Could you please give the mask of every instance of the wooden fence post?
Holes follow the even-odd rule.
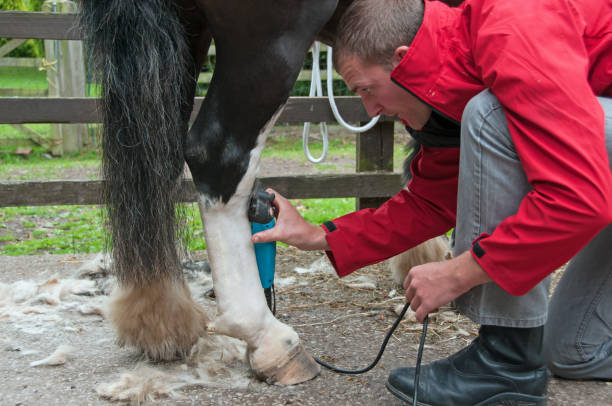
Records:
[[[394,126],[394,121],[382,121],[366,132],[357,135],[356,154],[356,171],[361,172],[382,171],[393,172],[393,166]],[[388,199],[383,197],[381,198],[358,198],[356,201],[356,209],[359,210],[365,208],[378,207]]]
[[[82,43],[78,41],[60,40],[45,40],[45,55],[47,67],[47,79],[49,86],[48,97],[85,97],[85,75]],[[83,143],[87,141],[87,126],[83,124],[55,124],[51,126],[52,139],[62,140],[59,145],[51,151],[54,155],[80,151]],[[78,9],[76,2],[65,0],[46,0],[41,9],[46,12],[69,13],[76,13]]]

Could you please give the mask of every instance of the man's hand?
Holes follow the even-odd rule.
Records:
[[[473,287],[491,281],[491,279],[474,259],[469,251],[451,260],[440,262],[434,262],[414,267],[409,272],[404,282],[405,293],[407,301],[411,303],[411,308],[415,313],[416,319],[422,322],[427,314],[450,302]]]
[[[304,220],[304,219],[290,202],[277,192],[271,189],[267,189],[267,193],[274,193],[275,197],[273,203],[275,214],[277,218],[276,225],[271,229],[257,233],[252,236],[252,241],[255,243],[274,241],[280,241],[303,250],[329,250],[330,248],[325,237],[325,230],[318,226],[313,225]]]

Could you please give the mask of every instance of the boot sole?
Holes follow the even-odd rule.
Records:
[[[541,397],[528,395],[517,393],[508,392],[506,393],[501,393],[474,405],[475,406],[492,406],[496,405],[507,406],[545,406],[547,401],[547,397]],[[404,401],[409,403],[413,403],[413,398],[396,388],[387,381],[385,384],[386,388],[395,396]],[[422,406],[434,406],[430,404],[421,402],[417,398],[417,405]]]

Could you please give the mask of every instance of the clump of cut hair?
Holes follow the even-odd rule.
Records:
[[[349,7],[339,22],[336,38],[334,44],[333,62],[338,70],[347,57],[354,56],[369,64],[383,65],[387,70],[392,70],[392,59],[395,49],[400,46],[411,44],[423,21],[424,9],[424,0],[355,0]]]

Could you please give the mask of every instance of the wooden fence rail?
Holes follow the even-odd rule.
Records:
[[[78,40],[82,39],[76,23],[76,14],[66,13],[31,12],[17,11],[0,11],[0,37],[19,39],[40,39],[63,40]],[[208,55],[216,55],[216,49],[213,44],[208,51]],[[321,51],[326,51],[326,46],[322,44]]]
[[[41,12],[7,11],[2,11],[0,14],[0,37],[14,38],[33,39],[72,40],[81,40],[81,35],[76,26],[76,14],[47,13]]]
[[[99,99],[93,98],[10,98],[0,98],[0,123],[11,124],[38,123],[101,123],[101,117],[97,107]],[[281,123],[328,122],[335,120],[328,101],[326,97],[290,97],[277,122]],[[370,119],[369,118],[359,98],[348,96],[336,97],[336,102],[345,119],[350,122],[357,122]],[[195,98],[191,120],[193,120],[200,108],[203,98]],[[391,119],[385,117],[383,121]]]
[[[396,193],[400,186],[400,175],[391,173],[368,173],[366,174],[345,174],[341,175],[325,174],[271,177],[264,177],[260,178],[264,187],[270,187],[289,198],[337,198],[342,197],[375,198],[382,196],[388,196]],[[77,205],[101,204],[100,195],[103,180],[63,180],[61,181],[24,181],[0,182],[0,207],[17,206]],[[181,184],[180,201],[187,202],[196,202],[195,186],[190,179],[184,179]]]

